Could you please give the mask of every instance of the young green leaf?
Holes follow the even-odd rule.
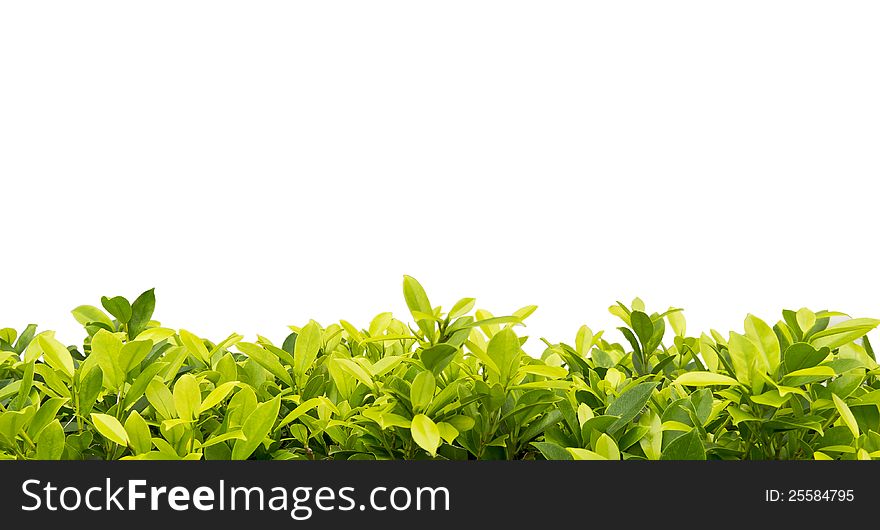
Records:
[[[458,351],[458,349],[450,344],[441,343],[425,349],[421,352],[420,357],[426,369],[438,375],[452,360]]]
[[[488,344],[487,353],[488,356],[498,368],[501,382],[504,386],[509,382],[519,365],[522,352],[519,340],[515,333],[509,328],[505,328],[492,337]]]
[[[46,361],[52,368],[61,372],[71,379],[74,373],[74,364],[72,356],[65,346],[52,336],[44,334],[37,338],[44,357]]]
[[[230,457],[234,460],[244,460],[251,456],[271,431],[277,419],[279,413],[281,401],[280,396],[269,401],[258,405],[245,421],[241,429],[246,439],[244,440],[236,440]]]
[[[441,442],[441,437],[440,432],[437,426],[430,418],[423,414],[417,414],[413,419],[411,423],[411,433],[414,441],[423,449],[435,457]]]
[[[433,340],[434,325],[433,322],[425,317],[433,317],[433,309],[423,288],[416,279],[409,276],[404,276],[403,289],[405,301],[419,327],[429,340]]]
[[[833,403],[839,414],[842,420],[852,433],[854,438],[859,438],[859,428],[856,419],[851,410],[845,402],[835,394],[832,394]]]
[[[414,411],[423,411],[432,401],[436,388],[436,383],[433,374],[429,371],[424,371],[417,374],[412,383],[410,397]]]
[[[164,383],[158,378],[150,381],[146,389],[145,394],[150,404],[162,419],[172,419],[177,415],[176,411],[175,400],[172,393]]]
[[[192,333],[184,329],[180,329],[179,335],[184,347],[188,350],[189,354],[207,364],[210,364],[210,353],[207,347],[199,337]]]
[[[128,445],[128,437],[125,429],[118,419],[110,415],[99,413],[92,413],[91,418],[96,430],[103,436],[116,444],[124,446]]]
[[[109,328],[112,327],[112,320],[100,309],[90,305],[83,305],[75,308],[71,312],[77,322],[84,326],[88,324],[97,322],[106,326]]]
[[[201,409],[201,398],[199,385],[195,377],[190,374],[185,374],[178,379],[174,386],[173,395],[174,405],[181,420],[189,421],[197,418]]]
[[[597,440],[595,447],[595,452],[601,455],[608,460],[620,460],[620,452],[616,442],[607,433],[602,433]]]
[[[314,363],[322,345],[322,336],[320,326],[316,321],[311,321],[303,327],[297,337],[293,354],[295,364],[294,369],[298,386],[303,386],[308,371]]]
[[[293,386],[293,380],[288,372],[279,361],[277,356],[259,345],[245,342],[240,342],[235,346],[242,352],[273,375],[289,386]],[[298,339],[297,344],[301,344]]]
[[[572,460],[574,459],[571,453],[564,448],[552,442],[534,442],[531,444],[539,450],[546,460]]]
[[[105,296],[101,298],[101,305],[122,324],[127,324],[131,318],[132,314],[132,308],[128,300],[121,296],[118,296],[111,298]]]
[[[119,364],[120,355],[123,345],[122,340],[115,334],[102,329],[96,333],[92,339],[91,345],[92,351],[91,356],[95,357],[104,375],[104,383],[109,389],[114,390],[123,384],[125,380],[125,374]]]
[[[124,427],[128,440],[129,444],[136,455],[146,453],[151,450],[152,446],[150,429],[147,423],[137,411],[133,411],[126,420]]]
[[[138,336],[146,328],[152,317],[155,307],[155,294],[153,288],[141,294],[132,304],[131,317],[129,321],[129,337],[134,338]]]
[[[691,430],[685,434],[681,435],[673,440],[663,451],[661,458],[663,460],[706,460],[706,454],[705,449],[697,431]]]
[[[705,386],[731,386],[740,385],[737,380],[725,375],[711,372],[686,372],[677,377],[673,383],[688,386],[702,387]]]
[[[39,460],[60,460],[64,452],[65,444],[65,436],[63,428],[59,420],[56,419],[43,428],[36,440],[36,458]]]
[[[625,391],[607,407],[605,414],[611,416],[617,416],[618,418],[609,428],[609,432],[616,432],[633,420],[646,405],[657,383],[649,382],[645,383],[640,383],[630,388]]]

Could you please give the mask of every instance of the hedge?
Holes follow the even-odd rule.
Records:
[[[748,314],[742,333],[687,335],[684,313],[678,308],[649,313],[641,299],[609,309],[621,321],[618,342],[583,325],[572,343],[543,341],[540,359],[524,354],[522,324],[537,307],[530,305],[503,317],[477,308],[473,298],[460,299],[447,311],[432,305],[419,282],[404,276],[403,291],[412,324],[381,312],[363,329],[345,321],[324,326],[314,321],[296,328],[278,344],[260,335],[251,343],[236,333],[216,342],[186,331],[166,328],[153,319],[155,296],[151,289],[132,302],[120,296],[101,298],[101,307],[83,305],[71,311],[86,335],[82,346],[65,346],[54,334],[31,325],[20,332],[10,328],[0,329],[0,457],[10,459],[283,459],[632,460],[872,459],[880,457],[880,371],[867,335],[880,321],[830,311],[786,310],[774,325]]]

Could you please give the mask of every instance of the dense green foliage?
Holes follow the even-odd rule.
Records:
[[[52,331],[0,329],[0,457],[26,459],[655,459],[880,459],[880,371],[867,335],[880,321],[825,311],[783,311],[783,319],[772,326],[749,314],[742,333],[687,335],[684,315],[679,308],[650,314],[639,299],[609,308],[621,321],[621,343],[610,343],[603,333],[581,327],[572,344],[545,342],[540,360],[522,352],[526,338],[515,333],[536,307],[530,305],[501,318],[474,308],[475,299],[461,299],[447,312],[432,305],[418,281],[405,276],[403,294],[414,322],[411,326],[387,313],[378,314],[364,330],[344,321],[324,327],[313,321],[297,328],[278,345],[263,336],[249,343],[236,333],[218,342],[163,327],[152,318],[156,299],[151,289],[131,303],[123,297],[101,298],[102,307],[80,306],[72,312],[87,334],[82,348],[61,344]]]

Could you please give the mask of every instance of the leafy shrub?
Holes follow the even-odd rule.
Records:
[[[687,335],[685,319],[679,308],[650,314],[639,299],[609,308],[622,322],[620,343],[609,342],[604,333],[580,327],[572,344],[547,342],[540,358],[527,356],[515,331],[536,308],[530,305],[500,318],[476,307],[474,298],[459,299],[447,313],[432,305],[419,282],[405,276],[403,289],[413,326],[381,312],[363,330],[345,321],[324,327],[313,321],[297,328],[278,345],[263,336],[249,343],[236,333],[218,342],[163,327],[152,318],[156,299],[151,289],[131,303],[123,297],[101,298],[102,308],[85,305],[72,310],[87,335],[81,348],[62,344],[51,331],[0,329],[0,457],[24,459],[615,459],[868,459],[880,457],[880,371],[867,335],[880,321],[825,311],[787,311],[773,326],[749,314],[742,333]]]

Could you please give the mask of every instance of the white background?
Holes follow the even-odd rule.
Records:
[[[68,310],[106,294],[133,297],[146,288],[157,287],[157,319],[218,340],[232,331],[283,339],[288,324],[346,319],[366,325],[379,310],[406,316],[400,285],[403,273],[419,277],[435,306],[471,296],[498,315],[538,303],[527,333],[571,342],[580,323],[599,329],[617,325],[607,305],[639,295],[655,310],[685,306],[691,331],[740,329],[747,311],[775,322],[782,307],[844,310],[856,316],[880,316],[877,252],[880,157],[880,5],[876,2],[748,1],[490,2],[477,0],[336,2],[114,1],[3,2],[0,6],[0,326],[22,327],[33,320],[71,344],[83,338]]]

